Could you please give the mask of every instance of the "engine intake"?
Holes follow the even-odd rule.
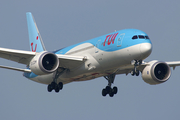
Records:
[[[30,67],[31,71],[37,75],[42,75],[54,72],[58,67],[59,65],[59,61],[57,56],[53,53],[48,52],[44,51],[45,52],[42,52],[38,54],[32,59],[30,63]]]
[[[171,69],[170,68],[165,62],[156,61],[152,61],[147,64],[151,64],[149,65],[148,65],[143,69],[142,73],[142,77],[145,82],[152,85],[158,84],[162,83],[166,81],[170,78],[171,73]]]

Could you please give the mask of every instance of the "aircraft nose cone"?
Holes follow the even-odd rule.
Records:
[[[150,55],[152,51],[152,44],[150,43],[142,43],[140,46],[140,50],[142,59],[144,59]]]

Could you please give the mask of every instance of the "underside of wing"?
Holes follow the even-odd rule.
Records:
[[[30,61],[35,55],[37,53],[33,52],[20,50],[9,49],[5,48],[0,48],[0,58],[8,59],[9,60],[24,64],[28,65]]]
[[[83,56],[79,56],[65,55],[55,54],[57,55],[59,59],[59,64],[60,62],[59,66],[62,67],[70,69],[72,69],[77,67],[84,63],[84,62],[87,58]]]
[[[133,71],[135,67],[133,64],[127,64],[129,65],[125,65],[118,68],[114,70],[114,73],[119,74],[126,74],[126,75],[130,73],[131,73],[132,69]],[[142,64],[141,65],[137,65],[136,68],[138,70],[142,72],[144,68],[148,65],[148,63],[142,62]]]

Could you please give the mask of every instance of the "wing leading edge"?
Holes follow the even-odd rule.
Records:
[[[0,58],[2,58],[16,62],[27,65],[28,66],[33,57],[37,55],[38,54],[40,53],[36,52],[26,51],[21,50],[17,50],[4,48],[0,48]],[[71,69],[78,66],[83,63],[86,58],[83,56],[76,56],[66,55],[56,54],[58,58],[60,63],[59,67],[62,67]],[[27,69],[23,69],[0,65],[0,68],[4,68],[9,69],[20,71],[27,72],[31,72]]]
[[[173,67],[173,71],[174,70],[176,66],[180,66],[180,61],[173,61],[171,62],[165,62],[171,67]]]

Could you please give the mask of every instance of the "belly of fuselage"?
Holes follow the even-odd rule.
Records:
[[[93,47],[95,48],[88,49],[84,51],[75,52],[72,54],[71,55],[81,56],[85,56],[89,59],[85,61],[85,62],[75,69],[67,70],[58,78],[57,82],[62,82],[65,84],[70,82],[79,81],[84,81],[93,79],[111,74],[117,69],[123,66],[131,64],[131,61],[135,59],[137,59],[137,60],[141,58],[141,54],[139,54],[139,48],[140,44],[136,45],[115,51],[109,52],[100,50],[99,49],[97,53],[97,48]],[[38,76],[34,78],[31,78],[31,80],[41,83],[46,84],[50,84],[53,80],[53,73],[50,73],[52,74]]]

